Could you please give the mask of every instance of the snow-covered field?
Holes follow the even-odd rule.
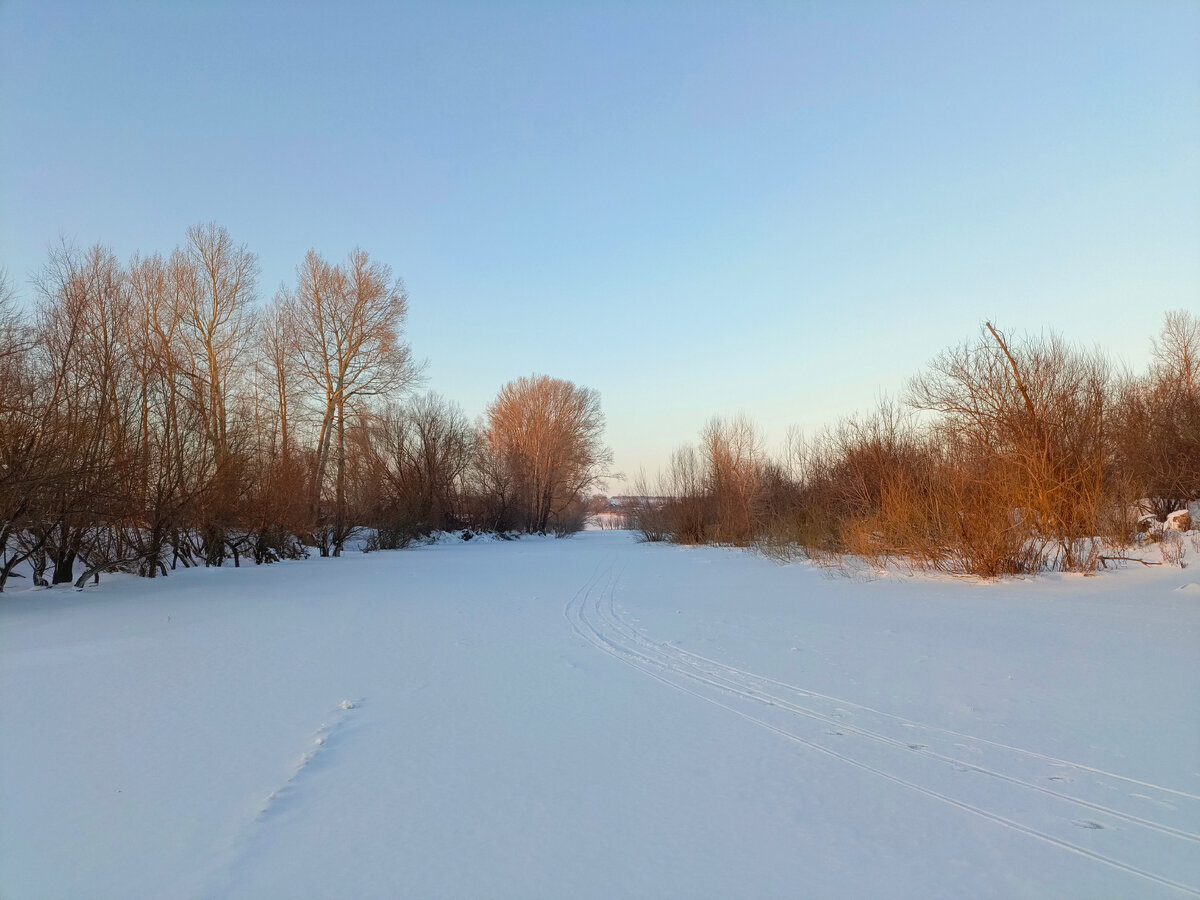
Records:
[[[0,894],[2,898],[586,897],[1171,897],[1200,894],[1200,584],[1200,570],[1138,567],[1093,578],[1059,576],[992,584],[922,578],[832,579],[803,563],[784,566],[738,551],[637,544],[627,532],[588,532],[569,540],[472,541],[258,568],[190,570],[159,581],[113,578],[83,592],[19,590],[0,596]]]

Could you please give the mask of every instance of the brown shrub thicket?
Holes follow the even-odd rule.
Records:
[[[381,549],[398,548],[438,531],[460,528],[472,521],[463,501],[475,449],[474,430],[459,406],[430,392],[403,404],[390,403],[379,415],[361,420],[356,435],[357,451],[366,464],[367,485],[361,493],[367,518],[376,527],[376,541]]]
[[[784,557],[800,552],[832,562],[851,554],[881,565],[891,562],[914,568],[991,577],[1053,569],[1089,572],[1103,563],[1104,548],[1132,542],[1139,511],[1150,510],[1161,518],[1200,496],[1200,321],[1190,313],[1169,313],[1154,346],[1154,363],[1144,377],[1118,376],[1099,352],[1079,350],[1056,336],[1013,339],[987,322],[976,339],[945,351],[908,385],[903,404],[885,400],[872,415],[847,420],[809,440],[794,437],[778,461],[767,458],[750,422],[713,420],[702,432],[699,449],[682,447],[655,485],[641,480],[636,493],[661,499],[636,504],[630,518],[646,540],[756,544],[769,554]]]
[[[1200,497],[1200,317],[1180,311],[1167,314],[1162,330],[1153,345],[1153,361],[1149,372],[1142,378],[1125,377],[1119,386],[1112,425],[1115,468],[1127,476],[1145,500],[1146,511],[1155,514],[1160,520],[1189,501]]]

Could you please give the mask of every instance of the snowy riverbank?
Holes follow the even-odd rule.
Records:
[[[1200,889],[1200,570],[1139,567],[1091,578],[1058,575],[999,583],[889,576],[871,582],[829,577],[804,563],[782,566],[740,551],[637,544],[627,532],[586,532],[570,540],[471,541],[259,568],[192,570],[153,581],[118,576],[88,590],[20,591],[0,597],[0,895],[9,900],[48,897],[834,897],[1172,897]]]

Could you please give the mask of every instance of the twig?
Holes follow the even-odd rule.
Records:
[[[1147,561],[1143,559],[1123,556],[1102,556],[1098,557],[1106,568],[1108,561],[1135,561],[1140,563],[1145,566],[1162,566],[1162,562]]]

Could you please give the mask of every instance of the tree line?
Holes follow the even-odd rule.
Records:
[[[849,418],[811,438],[793,434],[783,454],[768,455],[761,435],[747,418],[713,419],[703,428],[698,445],[681,446],[656,481],[641,477],[629,518],[646,540],[759,546],[776,555],[803,554],[835,562],[853,556],[920,569],[991,577],[1056,569],[1088,572],[1105,564],[1105,554],[1132,543],[1141,529],[1200,498],[1200,318],[1179,310],[1166,315],[1147,371],[1137,375],[1117,370],[1100,352],[1078,349],[1057,336],[1013,338],[986,322],[977,338],[945,351],[909,382],[900,400],[884,400],[872,414]],[[1164,555],[1182,556],[1182,548],[1164,545]],[[1163,533],[1150,527],[1151,540]]]
[[[472,423],[455,403],[431,392],[417,393],[421,372],[404,337],[408,298],[401,278],[361,249],[334,263],[312,250],[298,266],[295,283],[260,304],[257,257],[215,223],[194,226],[170,255],[135,256],[124,264],[102,244],[83,251],[59,245],[34,279],[35,301],[21,306],[12,280],[0,269],[0,588],[22,568],[39,584],[83,582],[103,571],[125,570],[153,578],[179,566],[266,563],[316,552],[339,556],[354,532],[366,526],[371,547],[399,547],[438,529],[567,533],[582,527],[584,499],[612,464],[603,440],[604,419],[597,391],[543,375],[519,378],[505,385],[480,421]]]

